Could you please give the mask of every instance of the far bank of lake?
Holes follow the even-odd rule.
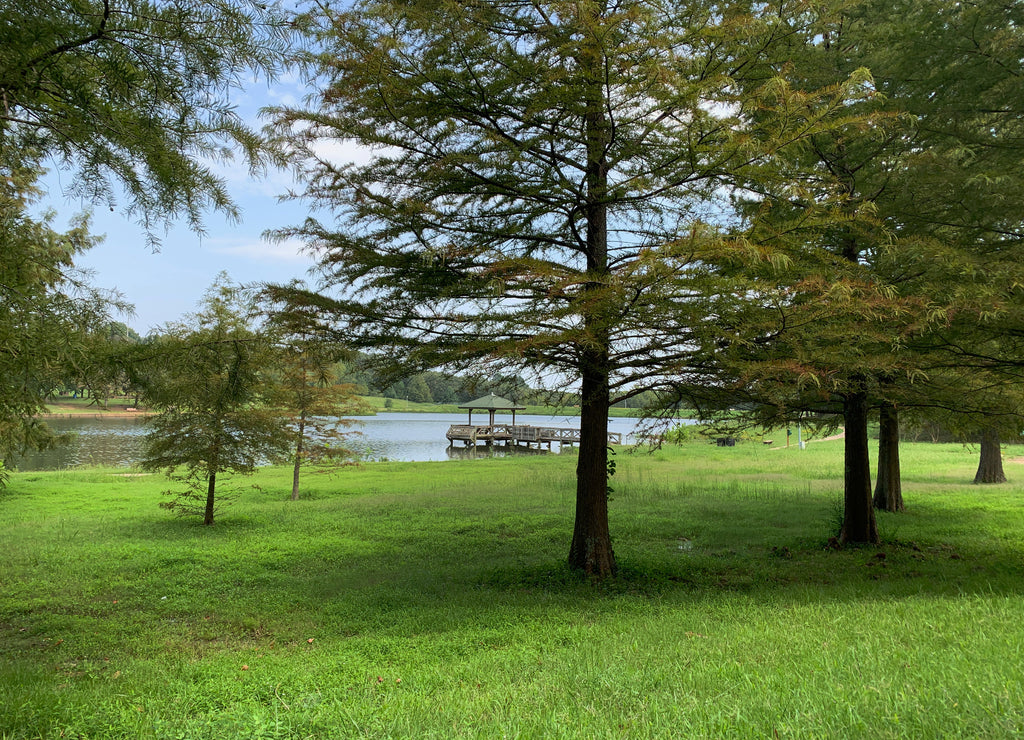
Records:
[[[52,470],[86,465],[129,467],[139,459],[147,426],[145,416],[80,414],[69,416],[47,418],[46,423],[58,433],[68,435],[67,443],[53,450],[31,453],[17,463],[20,470]],[[467,414],[399,412],[388,412],[368,417],[356,417],[349,446],[363,458],[370,460],[422,461],[445,460],[466,455],[462,447],[449,448],[445,433],[452,424],[466,424]],[[516,415],[517,424],[579,428],[579,417],[567,415]],[[635,418],[610,418],[608,431],[621,433],[624,442],[629,442],[640,421]],[[486,423],[486,414],[474,414],[474,423]],[[511,420],[500,415],[496,422],[503,423]]]

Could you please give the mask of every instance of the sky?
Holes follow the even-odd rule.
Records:
[[[218,164],[216,168],[228,185],[231,194],[241,211],[241,222],[231,222],[221,213],[209,211],[204,218],[207,234],[201,237],[179,222],[167,233],[157,232],[162,244],[156,253],[148,244],[142,228],[118,211],[66,198],[61,192],[71,184],[71,175],[52,166],[45,182],[49,193],[42,205],[56,211],[55,229],[66,229],[71,216],[87,209],[92,210],[91,233],[105,236],[104,241],[78,257],[75,265],[93,272],[91,283],[98,288],[115,289],[136,308],[134,315],[116,317],[143,335],[194,310],[200,298],[222,270],[237,284],[261,281],[280,282],[305,277],[314,260],[302,252],[300,242],[275,244],[262,237],[265,230],[300,224],[308,213],[301,202],[280,202],[279,197],[295,184],[289,173],[275,170],[259,181],[251,178],[243,162],[232,167]],[[239,113],[253,125],[260,125],[256,114],[262,106],[297,103],[300,95],[295,79],[286,79],[269,86],[265,81],[255,82],[232,97]]]

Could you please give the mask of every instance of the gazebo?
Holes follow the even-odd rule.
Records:
[[[485,410],[489,412],[489,425],[493,427],[495,423],[495,413],[498,411],[511,412],[512,416],[512,425],[515,426],[515,415],[517,410],[525,410],[526,406],[518,406],[507,399],[491,394],[459,406],[459,409],[468,409],[468,424],[472,426],[472,414],[474,410]]]

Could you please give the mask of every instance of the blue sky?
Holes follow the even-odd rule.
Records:
[[[188,229],[184,223],[176,224],[168,234],[159,234],[162,244],[159,252],[152,251],[141,228],[118,211],[111,212],[104,206],[93,208],[91,232],[105,237],[103,242],[78,258],[76,265],[94,272],[92,283],[100,288],[117,289],[135,308],[135,316],[118,317],[142,335],[193,310],[218,273],[225,270],[235,282],[273,281],[280,282],[305,276],[312,262],[297,243],[273,244],[261,236],[267,230],[300,223],[307,214],[301,202],[279,202],[278,197],[294,184],[288,172],[272,172],[263,180],[252,180],[242,162],[233,167],[216,165],[241,211],[242,221],[233,224],[221,213],[208,212],[205,225],[208,233],[201,237]],[[232,97],[240,114],[255,125],[257,111],[264,106],[295,103],[299,95],[296,80],[286,79],[268,86],[266,82],[255,82]],[[90,204],[65,198],[60,191],[70,183],[71,174],[53,169],[45,180],[49,193],[43,204],[57,212],[55,228],[65,228],[71,216],[88,208]]]

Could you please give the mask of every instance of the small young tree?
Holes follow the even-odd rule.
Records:
[[[281,414],[272,404],[272,384],[267,384],[267,370],[272,367],[275,347],[266,335],[253,326],[250,308],[239,289],[222,274],[203,298],[198,311],[179,323],[168,326],[166,334],[147,347],[146,356],[136,368],[145,389],[145,401],[160,414],[152,422],[142,463],[144,470],[165,470],[168,477],[184,485],[183,489],[167,491],[173,499],[160,505],[185,515],[202,513],[204,525],[214,524],[218,476],[225,473],[250,475],[261,462],[280,458],[292,442]]]
[[[354,423],[345,416],[367,412],[370,408],[358,398],[354,384],[339,382],[336,371],[346,352],[341,345],[328,339],[317,326],[316,309],[292,302],[275,300],[276,291],[268,287],[262,296],[268,303],[269,325],[278,343],[276,402],[290,429],[293,467],[292,501],[299,498],[301,469],[305,464],[328,468],[353,457],[346,445],[346,438],[352,433],[345,430]],[[292,285],[301,289],[300,282]]]

